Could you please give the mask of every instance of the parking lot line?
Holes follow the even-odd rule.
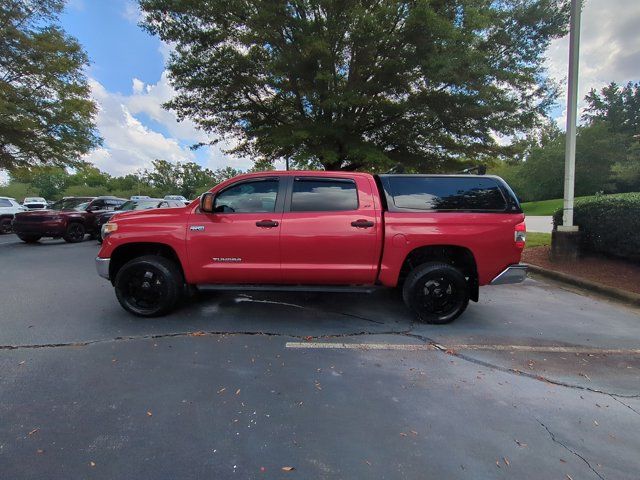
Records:
[[[367,350],[401,350],[405,351],[436,350],[448,351],[467,350],[507,351],[518,352],[547,353],[562,353],[608,355],[640,355],[640,349],[605,349],[578,347],[562,346],[500,345],[502,344],[456,344],[452,345],[428,344],[395,344],[373,343],[350,343],[328,342],[286,342],[286,348],[303,349],[344,349]]]

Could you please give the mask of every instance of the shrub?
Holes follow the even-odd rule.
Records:
[[[619,257],[640,260],[640,215],[640,193],[621,194],[590,197],[577,200],[574,209],[574,223],[579,226],[583,234],[583,246],[584,251],[602,253]],[[562,225],[562,208],[554,213],[554,226]]]

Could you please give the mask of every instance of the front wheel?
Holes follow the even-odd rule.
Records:
[[[175,307],[180,298],[184,282],[179,268],[174,262],[164,257],[150,255],[132,259],[119,269],[115,279],[115,290],[118,301],[125,310],[137,316],[148,317],[160,316],[167,313]]]
[[[0,220],[0,234],[6,234],[11,233],[12,229],[12,221],[9,217],[4,219]]]
[[[83,224],[76,222],[70,222],[63,236],[64,240],[69,243],[77,243],[83,241],[86,233],[86,230]]]
[[[420,265],[411,271],[405,281],[403,288],[403,298],[405,303],[418,317],[422,321],[432,324],[443,324],[451,322],[463,313],[469,303],[469,286],[463,273],[456,268],[446,263],[433,262]]]

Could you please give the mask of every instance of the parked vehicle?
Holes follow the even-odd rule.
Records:
[[[179,201],[186,205],[190,204],[191,202],[183,196],[179,195],[166,195],[163,200],[174,200]]]
[[[112,211],[106,211],[96,215],[96,231],[101,232],[102,226],[116,214],[128,211],[143,210],[158,208],[173,208],[184,207],[184,203],[180,201],[172,200],[148,198],[149,199],[137,200],[130,200],[126,202]],[[98,242],[102,244],[102,234],[98,238]]]
[[[23,201],[23,206],[29,210],[43,210],[48,207],[48,203],[44,198],[40,197],[26,197]]]
[[[524,216],[514,193],[502,179],[493,176],[371,175],[366,173],[281,171],[246,174],[223,182],[201,196],[198,206],[123,213],[103,227],[107,235],[95,262],[99,274],[113,283],[118,301],[127,311],[140,316],[159,316],[174,308],[186,288],[219,289],[370,290],[375,287],[399,287],[406,305],[425,323],[448,323],[465,311],[469,300],[478,301],[479,286],[522,282],[527,268],[519,263],[525,240]]]
[[[95,228],[95,216],[102,211],[111,210],[123,204],[127,200],[109,196],[101,197],[67,197],[55,203],[48,210],[23,212],[16,214],[13,223],[13,229],[21,240],[27,243],[33,243],[38,241],[43,237],[61,238],[70,243],[75,243],[84,240],[86,233],[96,238],[99,233]]]
[[[26,208],[19,204],[14,198],[8,197],[0,197],[0,234],[4,234],[11,233],[12,229],[12,223],[15,213],[26,211]]]
[[[141,195],[135,195],[130,197],[130,200],[142,200],[151,198],[149,196]]]

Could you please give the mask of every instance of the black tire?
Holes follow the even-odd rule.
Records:
[[[101,244],[101,238],[99,233],[96,233],[95,231],[90,233],[89,234],[89,239],[92,240],[99,240]]]
[[[430,262],[418,266],[411,271],[405,281],[403,288],[403,299],[406,305],[417,315],[418,319],[426,323],[435,324],[443,324],[450,323],[463,313],[467,307],[469,300],[469,286],[462,272],[449,264],[437,262]]]
[[[8,234],[12,232],[12,219],[10,218],[5,218],[1,220],[0,221],[0,234]]]
[[[114,284],[117,299],[123,308],[132,314],[143,317],[154,317],[164,315],[173,309],[179,301],[184,288],[184,281],[181,271],[174,261],[160,256],[150,255],[132,259],[119,269]]]
[[[26,243],[34,243],[38,242],[41,238],[42,237],[38,235],[18,234],[17,235],[20,239],[21,240]]]
[[[72,222],[68,224],[68,225],[63,238],[66,242],[71,243],[78,243],[83,241],[85,237],[86,230],[83,224],[78,222]]]

